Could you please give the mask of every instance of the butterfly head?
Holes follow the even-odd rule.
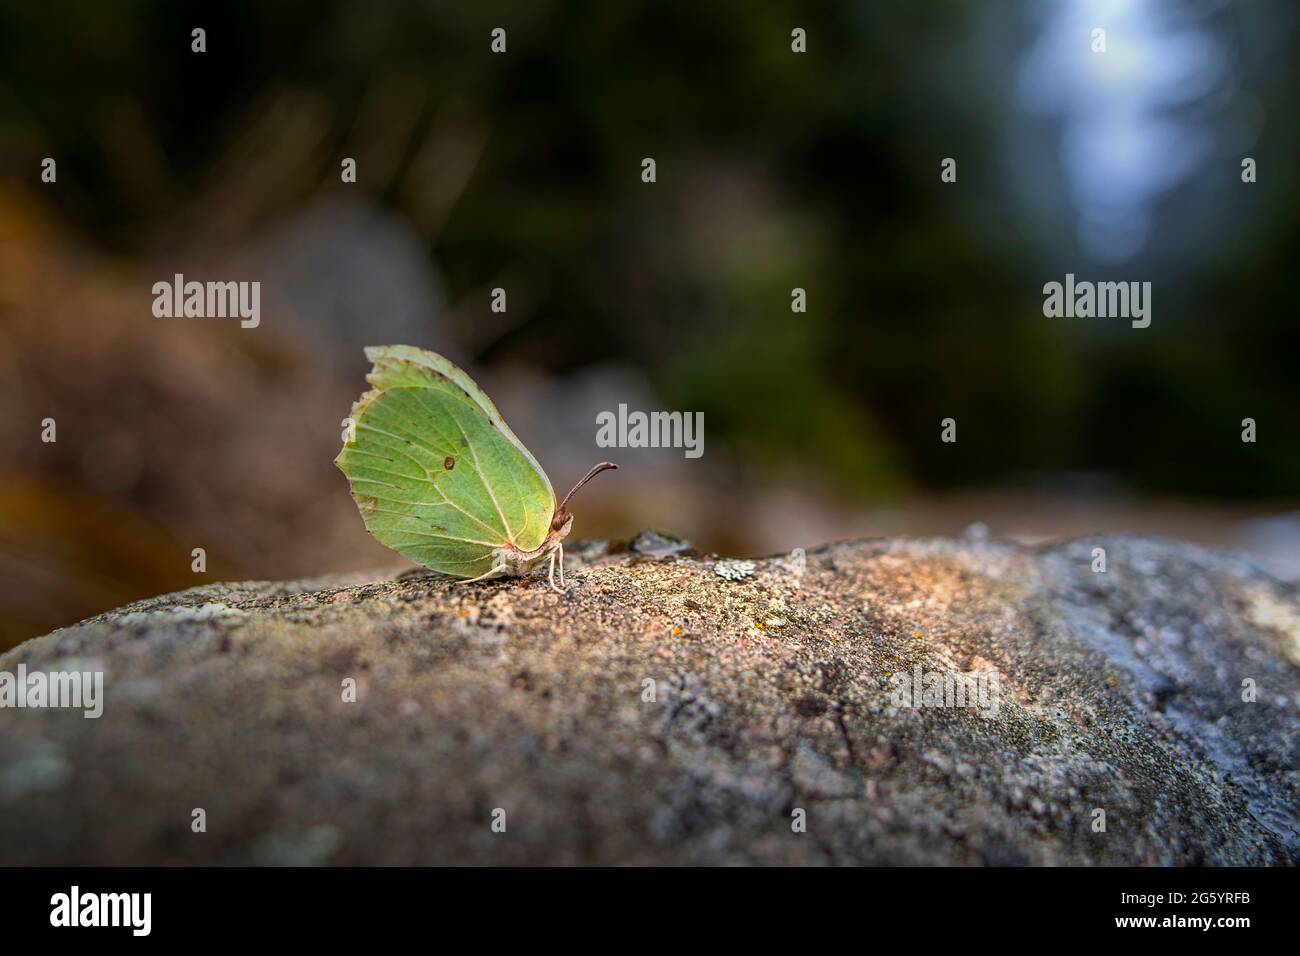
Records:
[[[551,525],[551,530],[552,536],[558,540],[567,537],[573,522],[573,515],[565,511],[557,511]]]

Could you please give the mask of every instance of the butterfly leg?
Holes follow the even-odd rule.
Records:
[[[550,586],[555,591],[563,593],[564,590],[563,585],[562,547],[557,545],[557,547],[549,552],[549,557],[548,578]],[[555,574],[557,559],[557,551],[561,554],[560,573],[560,580],[561,586],[557,586]]]
[[[460,580],[456,583],[465,584],[486,580],[502,573],[506,570],[504,565],[493,566],[488,572],[473,578]]]
[[[564,571],[564,552],[562,543],[557,545],[558,551],[557,562],[559,573],[559,580],[561,588],[565,588]]]

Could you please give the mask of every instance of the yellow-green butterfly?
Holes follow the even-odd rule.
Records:
[[[549,557],[549,582],[557,591],[563,588],[563,545],[574,520],[565,508],[576,491],[599,472],[619,466],[601,461],[580,480],[558,506],[546,472],[507,425],[492,402],[464,371],[434,352],[407,346],[366,347],[365,353],[374,366],[366,379],[373,388],[354,403],[344,445],[335,462],[347,477],[367,530],[380,542],[429,569],[471,581],[525,573]],[[558,564],[560,585],[556,586],[555,571]]]

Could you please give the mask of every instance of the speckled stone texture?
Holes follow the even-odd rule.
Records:
[[[1299,858],[1297,748],[1300,700],[1300,595],[1242,559],[1174,542],[1114,537],[1036,548],[986,541],[868,541],[753,562],[751,574],[706,557],[591,545],[570,549],[567,594],[552,593],[542,578],[460,585],[424,572],[279,583],[215,584],[135,604],[29,642],[0,657],[0,671],[104,669],[107,701],[98,721],[67,710],[0,710],[0,863],[459,864],[1295,864]],[[923,671],[996,673],[1001,693],[993,717],[965,707],[897,707],[891,675]],[[1091,571],[1095,547],[1106,548],[1107,573]],[[207,832],[192,832],[193,809],[206,811]],[[344,679],[357,681],[357,701],[343,701]],[[505,810],[505,833],[492,831],[495,809]],[[1256,701],[1243,701],[1243,680],[1254,681]]]

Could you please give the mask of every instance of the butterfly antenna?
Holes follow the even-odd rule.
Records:
[[[561,516],[566,515],[566,506],[575,493],[598,474],[604,471],[619,468],[617,464],[610,462],[601,462],[593,467],[569,492],[564,498],[556,512],[556,521],[562,521]]]

